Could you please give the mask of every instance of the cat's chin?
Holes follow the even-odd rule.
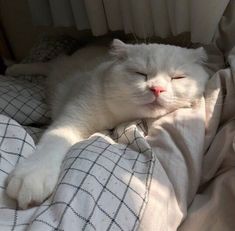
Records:
[[[162,109],[170,112],[171,111],[181,108],[188,108],[192,106],[191,103],[187,102],[177,102],[171,101],[169,102],[168,100],[161,98],[156,98],[155,100],[149,103],[145,104],[146,107],[152,111]]]
[[[160,108],[164,108],[165,107],[160,104],[159,103],[157,100],[154,100],[153,102],[145,104],[145,107],[149,108],[151,110],[156,110]]]
[[[157,97],[155,98],[148,103],[146,105],[152,108],[157,108],[162,107],[164,108],[168,106],[168,104],[166,100],[165,100],[161,97]]]

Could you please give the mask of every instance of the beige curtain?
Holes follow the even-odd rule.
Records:
[[[28,0],[34,22],[38,25],[71,26],[75,26],[79,30],[90,29],[95,36],[103,35],[110,31],[116,31],[121,30],[128,34],[131,33],[140,38],[146,38],[152,36],[158,36],[164,38],[172,35],[176,35],[187,31],[191,32],[191,36],[192,42],[210,43],[213,39],[216,33],[219,23],[230,0],[153,0]]]

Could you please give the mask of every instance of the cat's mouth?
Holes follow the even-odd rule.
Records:
[[[141,101],[142,101],[142,103],[138,102],[144,106],[151,107],[152,109],[163,108],[168,109],[166,108],[171,108],[174,100],[168,96],[164,93],[160,94],[162,95],[157,96],[153,94],[148,94],[143,97]]]
[[[161,96],[157,97],[151,102],[146,105],[154,109],[155,108],[162,108],[171,110],[174,109],[185,107],[189,107],[192,105],[188,101],[182,100],[175,98],[171,98],[164,96],[165,97]]]
[[[165,107],[167,103],[163,101],[165,100],[161,99],[159,98],[161,97],[156,97],[153,101],[147,104],[147,106],[152,107],[150,108],[154,108]]]

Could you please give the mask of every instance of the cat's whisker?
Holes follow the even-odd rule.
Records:
[[[165,100],[169,102],[175,101],[180,102],[184,102],[188,103],[192,101],[192,100],[193,99],[184,97],[182,98],[181,96],[181,98],[174,96],[167,96],[169,97],[165,97],[164,101]],[[235,94],[228,94],[219,96],[218,95],[211,97],[204,97],[204,101],[207,103],[212,102],[210,101],[215,101],[215,100],[217,101],[226,97],[231,97],[235,96]],[[139,95],[135,94],[137,95],[133,95],[134,98],[139,99],[143,99],[144,97],[144,95]],[[232,101],[232,99],[229,100]],[[200,100],[200,97],[199,98]]]

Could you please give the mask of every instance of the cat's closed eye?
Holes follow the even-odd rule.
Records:
[[[180,75],[178,76],[174,76],[170,78],[173,80],[177,80],[186,78],[186,76]]]
[[[143,72],[140,72],[136,71],[135,73],[138,75],[140,75],[144,77],[147,82],[147,74]]]

